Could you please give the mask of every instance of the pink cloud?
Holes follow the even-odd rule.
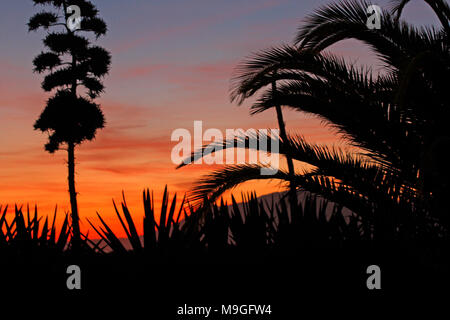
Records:
[[[152,64],[154,65],[139,66],[135,66],[119,72],[118,76],[125,80],[127,79],[144,77],[165,70],[171,66],[164,64]]]
[[[130,41],[125,41],[121,43],[117,43],[113,48],[114,52],[118,53],[130,50],[148,43],[155,42],[163,38],[166,38],[172,35],[181,36],[201,28],[206,28],[209,26],[229,20],[235,19],[241,16],[244,16],[252,12],[278,6],[288,1],[286,0],[268,0],[261,3],[238,7],[206,18],[201,19],[197,19],[193,22],[189,24],[180,26],[176,26],[154,32],[148,35],[139,37]]]
[[[185,82],[186,80],[195,81],[202,81],[206,82],[211,80],[211,78],[216,79],[228,79],[235,65],[234,61],[220,61],[216,62],[205,63],[194,65],[170,64],[172,65],[164,64],[146,64],[144,61],[137,65],[119,71],[118,74],[123,80],[134,78],[139,78],[151,76],[154,76],[159,79],[164,78],[172,80],[172,82]]]

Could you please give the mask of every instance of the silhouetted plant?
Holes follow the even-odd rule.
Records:
[[[8,206],[4,206],[4,210],[0,204],[0,250],[2,253],[7,252],[16,256],[36,254],[48,254],[52,253],[56,255],[62,255],[68,244],[71,229],[69,225],[67,213],[61,227],[58,231],[55,224],[56,216],[56,209],[50,225],[47,216],[42,224],[42,218],[38,218],[37,207],[34,208],[34,214],[30,213],[30,209],[27,205],[26,218],[21,207],[14,206],[14,218],[9,224],[6,218],[8,210]]]
[[[128,242],[135,253],[144,253],[148,255],[174,254],[178,253],[183,254],[188,250],[192,250],[199,247],[200,243],[200,236],[198,220],[197,221],[198,214],[190,207],[185,205],[185,199],[183,199],[177,210],[177,198],[176,193],[169,204],[169,193],[166,186],[164,192],[158,220],[155,210],[154,199],[153,193],[148,190],[143,192],[143,203],[144,209],[143,230],[139,233],[126,203],[124,194],[121,206],[123,217],[120,213],[114,201],[113,202],[114,208],[119,221],[127,237]],[[89,219],[88,222],[100,237],[109,247],[114,253],[124,253],[128,250],[119,237],[115,235],[113,231],[98,213],[96,213],[102,225],[96,227]]]
[[[359,216],[367,233],[371,230],[374,236],[386,239],[420,237],[442,234],[442,228],[449,228],[448,221],[440,217],[437,228],[434,218],[442,214],[429,205],[442,193],[438,191],[448,174],[443,165],[438,166],[443,179],[437,179],[436,166],[431,168],[445,148],[437,148],[435,144],[448,145],[447,121],[450,110],[448,103],[450,96],[445,84],[450,76],[450,55],[447,31],[450,11],[444,1],[428,1],[442,22],[442,29],[415,28],[386,11],[382,13],[380,30],[369,30],[366,25],[368,3],[364,1],[345,1],[324,6],[308,17],[299,30],[295,44],[272,48],[255,54],[238,66],[231,90],[231,98],[239,103],[259,94],[259,99],[252,106],[252,113],[259,113],[278,105],[315,115],[337,130],[343,139],[364,151],[361,155],[336,148],[330,148],[308,144],[302,137],[289,135],[281,138],[279,154],[309,164],[313,168],[292,175],[281,170],[273,176],[260,175],[261,165],[242,165],[225,167],[201,179],[192,192],[193,200],[216,199],[225,191],[252,179],[279,179],[290,183],[295,182],[298,188],[317,194],[347,207]],[[335,43],[350,38],[364,42],[377,54],[385,65],[384,72],[375,76],[368,67],[358,67],[348,63],[343,58],[322,51]],[[208,152],[236,147],[235,141],[225,141]],[[198,158],[208,154],[204,148],[195,152],[191,157]],[[274,93],[273,86],[274,80],[281,83]],[[406,0],[394,9],[400,13]],[[258,137],[262,139],[273,139],[273,137]],[[252,148],[246,142],[244,148]]]
[[[31,18],[28,23],[29,31],[34,31],[42,28],[46,30],[52,29],[59,30],[48,32],[43,42],[48,51],[40,53],[33,61],[34,71],[39,73],[48,72],[42,84],[42,88],[49,92],[57,89],[56,93],[48,99],[46,107],[34,125],[35,129],[49,134],[49,139],[45,147],[48,152],[52,153],[60,149],[63,144],[67,145],[68,159],[68,181],[70,198],[73,233],[72,241],[74,245],[78,245],[81,238],[79,224],[79,218],[75,185],[75,147],[84,141],[94,139],[97,130],[104,127],[105,120],[99,105],[92,101],[105,90],[101,79],[108,73],[111,60],[110,54],[103,48],[91,45],[92,40],[80,34],[92,32],[98,38],[106,34],[107,27],[104,21],[98,17],[98,11],[90,1],[80,0],[32,0],[37,5],[52,5],[58,12],[46,11],[38,13]],[[77,30],[71,30],[66,23],[70,15],[66,10],[71,4],[79,7],[81,11],[81,28]],[[78,86],[84,86],[87,90],[87,96],[80,96],[77,92]],[[63,15],[58,15],[62,9]]]
[[[370,237],[370,233],[365,235],[361,221],[348,210],[346,214],[343,207],[309,194],[296,204],[298,210],[292,215],[284,194],[281,199],[266,201],[257,198],[256,194],[242,195],[243,200],[240,204],[232,196],[232,204],[228,205],[222,200],[220,205],[214,204],[196,208],[185,206],[184,199],[177,210],[176,195],[172,198],[169,206],[169,193],[165,188],[158,223],[155,214],[153,197],[148,190],[143,193],[144,215],[143,241],[136,229],[135,223],[124,198],[121,204],[122,216],[114,203],[117,216],[131,246],[129,249],[99,214],[98,217],[101,223],[98,227],[88,220],[91,226],[115,254],[123,254],[131,252],[149,257],[187,257],[191,254],[201,253],[203,258],[209,256],[222,259],[229,257],[236,259],[282,253],[297,254],[302,250],[322,247],[327,248],[342,248],[347,243],[355,243]]]

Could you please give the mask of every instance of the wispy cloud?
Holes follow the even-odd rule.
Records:
[[[150,43],[154,43],[159,40],[173,36],[181,37],[203,28],[207,28],[213,25],[217,24],[240,17],[245,16],[253,12],[270,8],[275,7],[287,2],[286,0],[267,0],[265,1],[251,4],[247,3],[244,5],[234,6],[229,9],[207,17],[195,19],[193,22],[181,25],[176,25],[160,30],[149,30],[148,34],[128,40],[128,39],[114,45],[113,50],[118,53],[130,50]]]

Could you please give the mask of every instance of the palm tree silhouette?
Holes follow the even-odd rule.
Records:
[[[432,9],[437,16],[445,31],[448,35],[450,32],[450,26],[449,22],[450,18],[450,8],[447,2],[442,0],[424,0]],[[409,0],[393,0],[393,12],[397,12],[397,20],[399,19],[405,6],[411,1]]]
[[[293,182],[302,189],[319,194],[331,200],[345,205],[357,213],[369,216],[374,223],[389,225],[387,220],[411,212],[421,212],[435,196],[425,181],[427,168],[425,162],[435,141],[448,136],[446,122],[449,115],[449,91],[445,84],[450,74],[450,58],[447,28],[449,16],[448,6],[441,1],[428,1],[435,8],[441,8],[445,14],[438,10],[443,26],[440,30],[429,28],[418,29],[397,18],[404,4],[395,6],[393,15],[384,9],[380,30],[369,30],[366,25],[366,9],[370,4],[364,1],[345,1],[323,7],[310,16],[299,30],[294,45],[285,45],[256,53],[241,64],[232,93],[232,99],[240,102],[261,92],[257,101],[251,108],[253,114],[281,105],[317,116],[336,129],[348,143],[363,150],[361,155],[334,148],[310,145],[300,136],[281,137],[280,153],[299,161],[312,165],[313,169],[292,176],[282,170],[272,177],[260,175],[260,165],[247,165],[229,166],[214,172],[200,180],[192,193],[193,199],[200,200],[207,196],[214,200],[224,191],[248,180],[273,178]],[[374,75],[370,68],[356,66],[346,63],[344,59],[323,50],[343,39],[357,39],[368,45],[378,55],[385,66],[382,74]],[[234,147],[234,143],[227,141],[220,145],[224,148]],[[281,82],[276,91],[270,87],[275,81]],[[197,151],[192,157],[201,157],[201,151]]]
[[[253,67],[253,61],[243,63],[236,68],[236,73],[232,82],[231,91],[231,102],[237,101],[240,106],[244,102],[246,97],[240,95],[239,90],[242,84],[242,79],[244,82],[246,81],[245,76],[246,72]],[[273,106],[276,111],[277,120],[281,139],[287,141],[287,133],[281,104],[277,104]],[[290,187],[290,202],[292,211],[294,211],[297,197],[296,186],[293,179],[292,179]],[[277,95],[277,69],[274,69],[271,75],[268,74],[269,78],[272,74],[273,81],[272,79],[271,85],[272,95],[275,96]],[[288,155],[286,155],[286,159],[288,167],[289,173],[293,178],[295,175],[295,169],[293,159]]]
[[[93,32],[97,38],[106,34],[107,27],[104,21],[98,17],[98,11],[90,1],[81,0],[61,1],[46,1],[34,0],[34,4],[53,5],[58,12],[47,11],[38,13],[31,18],[28,23],[29,31],[34,31],[40,28],[49,29],[62,29],[55,32],[48,32],[43,42],[48,51],[40,53],[33,61],[34,71],[40,73],[49,72],[42,83],[42,88],[48,92],[58,89],[56,93],[47,101],[47,105],[34,125],[35,130],[49,133],[49,139],[45,147],[48,152],[52,153],[60,149],[62,144],[67,145],[68,159],[68,179],[73,233],[72,244],[74,248],[80,245],[80,232],[76,190],[75,185],[75,147],[84,141],[94,139],[97,130],[104,127],[105,120],[99,105],[92,101],[105,90],[101,79],[108,73],[111,60],[110,54],[103,48],[92,45],[90,40],[79,34]],[[81,21],[80,28],[76,30],[71,30],[66,23],[70,16],[67,10],[70,5],[77,5],[81,11]],[[79,86],[84,86],[87,90],[87,97],[79,96],[77,90]],[[64,14],[59,16],[62,9]]]

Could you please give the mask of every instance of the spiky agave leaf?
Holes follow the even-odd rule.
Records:
[[[163,196],[159,218],[159,223],[157,222],[154,204],[154,197],[150,195],[149,190],[143,192],[143,198],[144,208],[145,214],[143,223],[144,231],[144,246],[142,246],[141,238],[136,228],[135,223],[126,203],[124,193],[121,205],[124,218],[121,215],[114,201],[113,202],[115,211],[121,225],[134,252],[141,252],[145,249],[146,253],[153,254],[157,249],[161,252],[167,251],[174,243],[178,246],[185,246],[189,240],[187,234],[192,237],[193,233],[189,229],[192,225],[189,220],[189,215],[185,213],[183,223],[184,229],[182,230],[180,221],[186,198],[183,199],[177,211],[177,198],[176,193],[169,204],[169,193],[166,186]],[[97,227],[88,220],[88,221],[95,231],[108,246],[116,253],[125,253],[127,250],[121,242],[101,216],[97,214],[103,227]]]
[[[40,229],[40,221],[42,217],[38,217],[37,207],[34,208],[34,214],[31,218],[30,208],[27,204],[26,215],[24,213],[23,208],[16,205],[14,209],[14,215],[11,223],[6,222],[6,217],[7,207],[6,207],[0,220],[0,250],[7,247],[16,254],[25,256],[29,255],[31,256],[37,252],[54,255],[55,254],[62,255],[67,247],[70,234],[70,228],[67,213],[60,228],[57,228],[55,221],[57,209],[55,209],[52,225],[49,230],[48,223],[48,218],[46,217],[44,225]],[[0,206],[0,213],[2,208]]]
[[[120,240],[114,233],[110,227],[108,225],[102,218],[99,213],[97,213],[97,217],[98,217],[103,227],[103,229],[100,225],[98,228],[88,219],[87,220],[88,222],[94,230],[100,237],[114,252],[121,253],[125,253],[128,251],[127,250]]]

